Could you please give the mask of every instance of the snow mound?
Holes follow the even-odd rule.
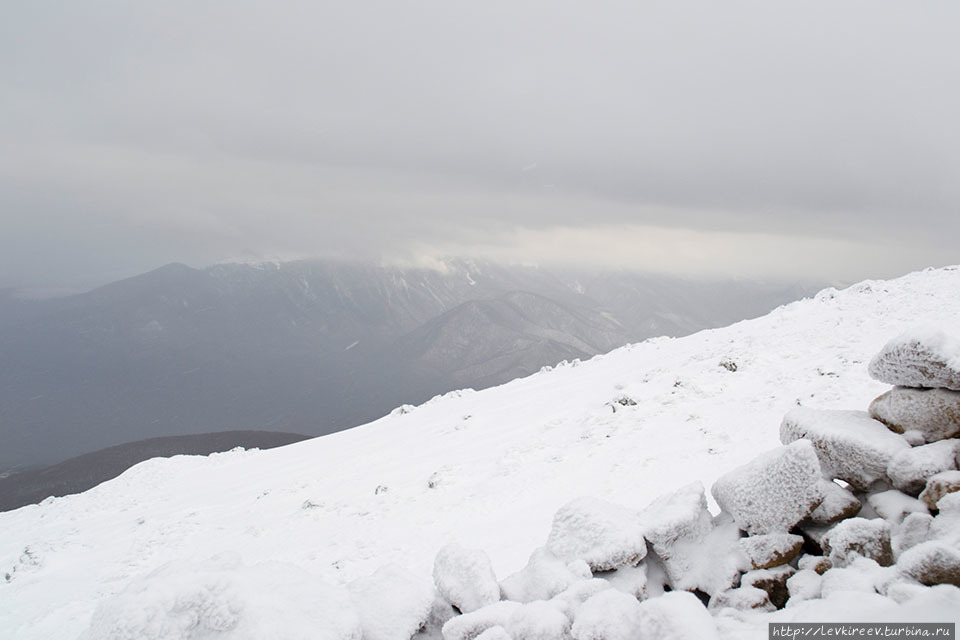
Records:
[[[822,577],[821,574],[811,569],[802,569],[788,578],[786,582],[789,598],[787,604],[788,607],[795,606],[801,602],[807,600],[819,598],[821,594]]]
[[[593,596],[583,604],[572,626],[571,632],[574,640],[633,640],[638,637],[641,624],[641,606],[635,598],[616,590],[607,590]]]
[[[921,433],[924,442],[929,443],[960,435],[960,392],[941,389],[924,389],[897,387],[881,395],[870,404],[869,411],[871,417],[882,422],[895,432],[915,431]]]
[[[310,640],[321,637],[337,640],[362,640],[361,621],[346,590],[328,585],[293,565],[277,563],[243,566],[237,554],[221,554],[200,562],[176,561],[165,565],[143,577],[132,581],[123,591],[99,605],[82,640],[212,640],[219,638],[234,640],[259,640],[263,638],[282,640]]]
[[[609,570],[626,565],[634,565],[645,557],[647,550],[638,512],[595,498],[584,497],[573,500],[562,507],[555,514],[552,527],[545,546],[556,556],[567,561],[583,560],[595,571]]]
[[[928,327],[918,327],[904,332],[886,344],[881,351],[871,360],[868,370],[872,377],[887,384],[908,387],[942,388],[960,391],[960,342],[937,329]]]
[[[364,640],[409,640],[428,620],[436,595],[433,585],[429,579],[419,579],[395,564],[390,564],[378,569],[373,575],[352,581],[347,587],[353,596],[353,601],[360,618]]]
[[[957,458],[960,453],[960,440],[950,439],[915,447],[896,454],[891,460],[887,468],[887,474],[895,487],[906,493],[916,496],[925,488],[928,478],[943,471],[953,470],[957,469]]]
[[[571,620],[575,620],[583,604],[595,595],[603,591],[611,589],[611,584],[606,580],[598,578],[593,578],[580,581],[554,597],[549,601]]]
[[[656,638],[660,640],[687,640],[695,638],[699,640],[718,640],[719,636],[713,619],[701,602],[691,593],[674,591],[657,598],[645,601],[639,607],[640,614],[639,633],[632,638]]]
[[[740,528],[752,534],[786,532],[801,520],[810,514],[823,498],[820,487],[821,471],[817,456],[811,443],[807,441],[799,441],[768,452],[719,478],[712,488],[712,494],[721,508],[732,516]]]
[[[552,604],[544,601],[537,601],[520,606],[510,617],[505,628],[513,640],[556,640],[568,637],[571,626],[570,619],[556,607]]]
[[[567,563],[559,559],[544,546],[534,551],[531,555],[526,566],[520,571],[505,578],[500,584],[501,595],[505,599],[523,603],[549,599],[562,592],[575,583],[591,577],[589,567],[585,564],[578,568],[576,562]]]
[[[441,596],[464,613],[468,613],[500,600],[500,588],[488,557],[482,550],[465,549],[456,544],[450,544],[440,549],[435,558],[433,576],[436,587]]]
[[[921,501],[897,490],[890,490],[870,495],[868,499],[868,505],[882,518],[892,523],[899,524],[908,514],[915,513],[927,514],[929,510]]]
[[[869,417],[866,412],[847,410],[821,410],[798,408],[789,412],[781,422],[780,435],[781,441],[786,444],[802,439],[811,440],[824,473],[828,477],[843,480],[858,490],[867,490],[874,483],[885,478],[888,464],[895,455],[911,447],[903,437],[888,430],[885,425]]]
[[[475,640],[481,633],[498,626],[505,629],[511,616],[523,605],[515,602],[505,601],[500,601],[468,613],[451,618],[442,628],[443,640]]]

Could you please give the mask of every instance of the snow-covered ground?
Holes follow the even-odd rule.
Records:
[[[292,607],[316,581],[341,586],[394,563],[429,581],[438,549],[451,542],[487,551],[499,580],[523,567],[532,551],[544,545],[556,510],[576,496],[592,496],[638,509],[696,479],[708,487],[727,471],[778,445],[782,415],[798,405],[826,409],[863,409],[889,387],[867,376],[867,362],[891,338],[917,323],[937,325],[960,335],[960,269],[948,268],[912,274],[894,281],[870,281],[782,307],[765,317],[679,339],[651,339],[584,362],[568,363],[484,392],[454,392],[417,407],[406,407],[363,427],[276,449],[150,460],[90,491],[0,515],[0,636],[20,639],[73,638],[87,630],[97,604],[127,589],[144,575],[176,560],[201,569],[211,557],[228,552],[226,568],[276,562],[297,565],[302,573],[253,568],[235,570],[241,581]]]

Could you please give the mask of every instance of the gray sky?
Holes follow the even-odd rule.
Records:
[[[552,1],[218,2],[170,0],[155,2],[5,2],[0,22],[0,286],[67,287],[94,284],[180,260],[197,266],[226,259],[350,256],[423,263],[443,254],[469,254],[514,261],[620,266],[683,274],[848,279],[891,276],[925,266],[960,262],[960,3],[939,1],[573,2]]]

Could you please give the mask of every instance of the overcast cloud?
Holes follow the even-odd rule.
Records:
[[[892,276],[914,268],[960,262],[960,3],[884,1],[726,2],[470,2],[114,2],[8,2],[0,11],[0,286],[67,287],[95,284],[178,260],[199,266],[224,259],[329,256],[422,262],[448,252],[517,261],[622,266],[681,274],[847,279]]]

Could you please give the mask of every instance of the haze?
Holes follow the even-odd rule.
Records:
[[[847,279],[893,276],[913,268],[956,262],[955,240],[960,229],[960,84],[960,4],[869,1],[842,2],[605,2],[316,2],[13,3],[3,9],[0,29],[0,285],[48,289],[90,287],[176,260],[199,266],[219,261],[324,256],[425,264],[442,255],[470,255],[512,262],[626,267],[676,275]]]

